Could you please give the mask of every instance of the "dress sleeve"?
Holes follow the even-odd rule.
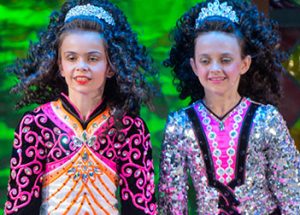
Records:
[[[150,135],[147,127],[142,118],[126,116],[123,119],[123,123],[125,127],[119,135],[118,140],[122,140],[124,134],[125,138],[124,143],[118,154],[119,160],[118,167],[119,165],[119,174],[120,180],[119,182],[120,188],[121,214],[132,214],[137,215],[152,214],[150,215],[156,214],[155,184],[154,183],[154,169],[152,155],[152,146],[150,140]]]
[[[270,114],[266,114],[266,120],[268,124],[266,132],[267,136],[267,140],[268,147],[266,151],[269,164],[268,167],[268,180],[272,191],[278,200],[280,209],[282,214],[298,214],[300,210],[300,159],[299,152],[296,148],[293,140],[290,135],[286,124],[281,115],[275,108],[271,107]]]
[[[44,165],[45,153],[44,148],[41,143],[41,136],[38,131],[38,118],[32,114],[28,113],[23,116],[15,131],[14,136],[12,155],[10,162],[10,167],[11,171],[8,186],[7,200],[5,204],[5,214],[39,214],[39,210],[41,203],[41,197],[42,177],[44,170]]]
[[[184,153],[184,137],[181,135],[184,133],[183,128],[184,123],[176,113],[169,116],[165,130],[164,140],[162,146],[160,166],[160,176],[158,188],[159,190],[159,200],[158,206],[160,214],[172,214],[177,215],[188,214],[187,194],[188,178],[187,172],[186,157]]]

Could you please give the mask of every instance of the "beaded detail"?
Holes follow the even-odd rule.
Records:
[[[241,177],[236,178],[236,183],[231,186],[220,185],[216,181],[212,181],[207,172],[212,170],[206,168],[209,156],[207,153],[203,153],[200,145],[205,143],[197,138],[197,132],[194,128],[186,112],[186,109],[170,114],[166,127],[161,156],[159,190],[159,207],[160,214],[188,214],[188,191],[189,187],[188,176],[190,174],[196,194],[197,214],[218,214],[221,212],[219,207],[220,189],[228,190],[230,195],[234,195],[234,198],[238,201],[234,208],[238,213],[245,214],[269,214],[276,210],[280,205],[281,214],[297,214],[300,210],[300,156],[290,135],[283,119],[279,112],[272,105],[260,105],[256,111],[252,120],[246,120],[242,123],[250,127],[249,139],[242,140],[243,144],[247,140],[247,146],[237,150],[244,158],[238,161],[244,163],[244,169]],[[199,101],[187,108],[193,108],[202,101]]]
[[[152,149],[149,132],[143,120],[136,116],[124,115],[122,119],[123,129],[116,130],[105,103],[100,103],[86,121],[81,121],[79,115],[68,99],[64,96],[58,100],[43,105],[30,112],[26,113],[16,129],[11,162],[11,175],[8,188],[8,199],[5,205],[5,213],[9,214],[20,211],[25,214],[30,214],[35,211],[45,214],[52,212],[71,214],[82,214],[86,213],[101,214],[122,214],[126,211],[133,211],[146,214],[156,214],[156,206],[154,194],[154,177],[152,155]],[[118,186],[121,192],[116,196]],[[118,211],[118,204],[122,206]]]
[[[89,4],[85,5],[79,5],[74,7],[70,9],[66,15],[65,20],[65,22],[69,21],[72,18],[80,16],[92,16],[103,20],[110,25],[113,25],[114,27],[115,23],[114,20],[111,14],[103,9],[102,7],[99,7]]]
[[[199,12],[199,14],[196,20],[195,29],[199,28],[201,21],[211,16],[220,16],[228,19],[235,23],[239,24],[239,19],[235,12],[232,8],[232,6],[228,6],[226,1],[220,4],[218,0],[216,0],[212,3],[208,3],[207,8],[201,8],[201,12]]]
[[[220,182],[225,183],[229,183],[234,177],[236,157],[236,152],[238,143],[238,139],[240,131],[242,124],[242,120],[245,115],[250,102],[244,99],[222,120],[223,127],[220,130],[220,120],[215,117],[203,104],[204,103],[199,103],[199,105],[195,105],[195,108],[198,112],[198,116],[203,126],[204,131],[208,140],[210,149],[212,153],[217,178]]]

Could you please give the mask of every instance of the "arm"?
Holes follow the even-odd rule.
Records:
[[[37,127],[38,127],[36,121],[38,121],[37,117],[31,114],[25,114],[15,131],[11,161],[10,160],[11,170],[8,187],[7,201],[5,205],[5,214],[39,214],[39,208],[41,204],[41,197],[42,177],[44,170],[43,159],[44,161],[45,152],[41,145]]]
[[[187,185],[188,187],[187,179],[188,177],[186,169],[186,162],[183,148],[181,147],[185,144],[183,142],[184,138],[181,134],[183,133],[182,128],[184,123],[177,114],[169,116],[166,127],[165,132],[164,140],[162,146],[160,166],[159,193],[159,207],[160,214],[188,214],[187,197]]]
[[[290,135],[285,122],[280,114],[276,109],[272,107],[269,111],[270,111],[266,118],[268,125],[266,128],[267,139],[268,147],[266,155],[269,163],[268,168],[268,179],[270,186],[271,190],[278,200],[279,204],[282,214],[298,214],[300,210],[300,158],[299,153],[296,148],[293,140]]]
[[[152,156],[152,148],[150,140],[150,135],[146,126],[142,119],[137,117],[133,118],[125,115],[123,122],[126,128],[123,131],[126,137],[120,150],[118,167],[119,165],[120,188],[121,214],[132,214],[137,215],[152,214],[156,214],[156,207],[154,177],[154,170]]]

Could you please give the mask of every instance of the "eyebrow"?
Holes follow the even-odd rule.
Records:
[[[100,51],[91,51],[84,54],[102,54],[100,55],[106,54]],[[77,54],[77,52],[73,51],[65,51],[64,54]]]
[[[226,52],[225,53],[221,53],[220,56],[230,56],[234,54],[227,52]],[[202,57],[209,57],[212,55],[204,53],[202,55],[201,53],[197,56]]]
[[[224,53],[220,54],[224,56],[224,55],[228,56],[226,55],[232,55],[232,53],[226,52]]]

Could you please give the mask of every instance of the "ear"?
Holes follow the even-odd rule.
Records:
[[[246,73],[249,69],[251,65],[252,59],[250,55],[248,55],[243,59],[242,60],[241,72],[240,73],[241,75]]]
[[[190,64],[195,75],[198,76],[197,67],[194,59],[192,58],[190,58]]]
[[[106,73],[106,77],[109,78],[113,77],[115,74],[115,72],[110,68],[109,67]]]

